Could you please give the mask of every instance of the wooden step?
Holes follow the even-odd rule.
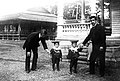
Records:
[[[78,64],[89,64],[89,62],[88,61],[84,61],[78,60]],[[62,59],[62,62],[70,62],[70,60],[68,59]]]
[[[87,64],[88,66],[89,62],[88,61],[84,61],[78,60],[78,64]]]
[[[89,53],[83,52],[79,52],[79,55],[82,56],[86,56],[87,58],[88,54]]]
[[[85,56],[79,56],[78,60],[85,61],[87,61],[87,57]]]

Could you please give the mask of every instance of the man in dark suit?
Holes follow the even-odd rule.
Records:
[[[49,53],[49,52],[46,42],[45,43],[46,37],[46,33],[47,35],[46,31],[41,30],[43,31],[39,32],[34,32],[29,35],[28,36],[23,46],[23,49],[26,49],[26,55],[25,66],[25,70],[28,74],[30,71],[30,65],[31,51],[33,52],[33,57],[31,70],[36,70],[37,65],[38,51],[38,47],[40,46],[39,43],[40,40],[45,50]]]
[[[105,66],[105,57],[106,45],[106,41],[105,28],[99,24],[98,25],[97,18],[95,16],[91,16],[90,18],[92,26],[92,27],[89,34],[86,38],[81,45],[81,46],[85,45],[90,39],[92,42],[92,52],[90,58],[90,65],[89,66],[90,70],[90,74],[95,74],[95,62],[98,57],[100,63],[99,70],[100,76],[104,76]]]

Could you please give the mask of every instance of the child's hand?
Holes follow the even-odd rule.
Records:
[[[50,54],[50,51],[47,49],[45,49],[48,54]]]
[[[62,62],[62,58],[60,58],[61,63]]]
[[[51,54],[50,56],[49,54],[49,58],[52,58]]]

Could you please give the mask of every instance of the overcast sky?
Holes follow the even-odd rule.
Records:
[[[58,0],[0,0],[0,17],[4,16],[5,15],[17,13],[22,12],[30,8],[38,7],[43,6],[47,7],[45,6],[50,5],[52,5],[57,4]],[[60,0],[59,3],[63,1],[66,2],[71,2],[76,0]]]
[[[48,5],[52,5],[56,3],[57,0],[0,0],[0,17],[6,15],[16,13],[22,12],[30,8],[44,6]]]

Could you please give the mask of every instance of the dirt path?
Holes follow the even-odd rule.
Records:
[[[24,41],[0,41],[0,81],[120,81],[120,68],[118,65],[117,68],[111,68],[107,66],[106,71],[105,77],[99,77],[98,73],[97,71],[95,75],[84,74],[88,71],[88,65],[83,64],[79,64],[78,67],[78,74],[69,75],[69,63],[67,62],[62,62],[60,63],[60,67],[61,71],[58,72],[58,71],[53,72],[51,66],[51,60],[48,54],[44,51],[42,47],[39,47],[39,55],[38,62],[37,71],[32,71],[28,74],[24,71],[25,63],[25,52],[22,48],[22,45]],[[48,42],[49,47],[50,49],[51,44],[52,43]]]

